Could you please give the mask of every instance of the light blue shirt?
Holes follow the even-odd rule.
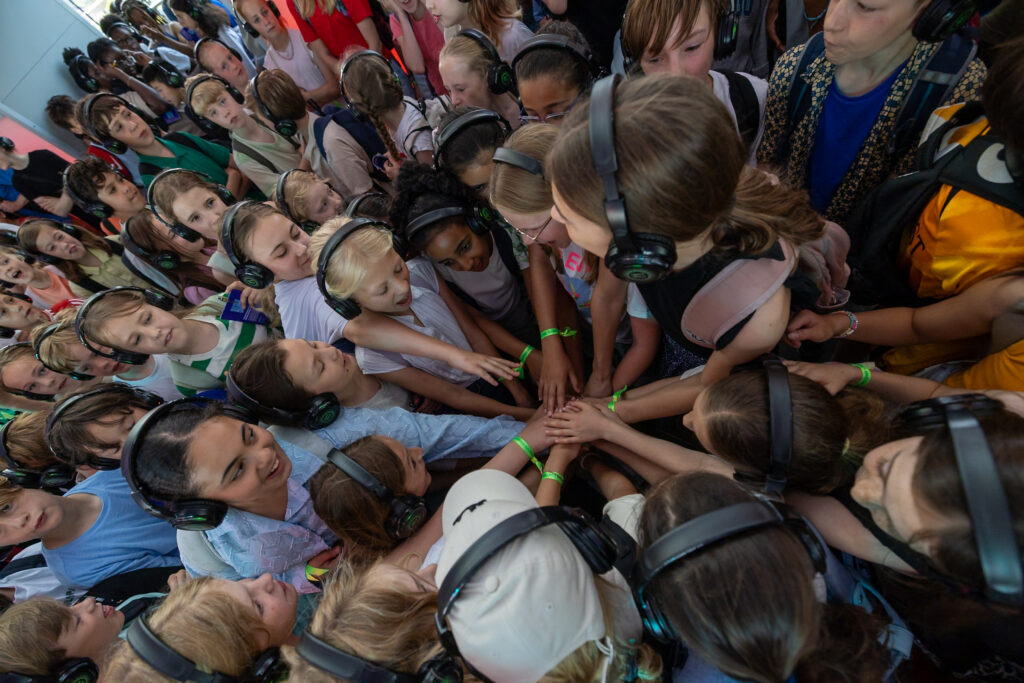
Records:
[[[101,512],[91,527],[78,538],[56,549],[43,548],[43,555],[49,567],[65,586],[89,588],[112,576],[137,569],[181,565],[174,528],[165,521],[146,513],[131,497],[130,488],[118,469],[98,472],[69,490],[65,495],[90,494],[98,497],[102,504]]]

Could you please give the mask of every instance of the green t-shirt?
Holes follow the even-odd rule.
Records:
[[[140,165],[147,164],[162,169],[183,168],[207,174],[215,183],[224,185],[228,179],[226,170],[231,158],[231,150],[222,145],[208,141],[187,133],[174,133],[175,137],[189,139],[193,146],[165,138],[159,142],[173,153],[173,157],[138,155]],[[261,200],[266,199],[257,187],[253,186],[245,198]],[[149,186],[156,174],[149,173],[143,168],[140,174],[143,184]]]

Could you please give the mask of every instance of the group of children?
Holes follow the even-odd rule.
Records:
[[[977,10],[972,0],[832,0],[824,14],[775,34],[814,34],[779,57],[768,80],[714,66],[737,55],[741,7],[719,0],[629,0],[614,42],[572,2],[544,2],[552,17],[533,35],[513,0],[167,0],[160,6],[122,0],[100,24],[107,37],[64,57],[85,97],[54,96],[46,113],[89,145],[86,157],[64,165],[0,138],[0,162],[42,213],[0,229],[0,403],[10,414],[0,430],[0,544],[8,550],[0,576],[0,671],[30,680],[133,681],[760,681],[1024,681],[1020,632],[1024,602],[1024,333],[1019,323],[1024,196],[1024,38],[987,48],[982,62],[966,22]],[[613,54],[625,55],[625,73],[605,74]]]

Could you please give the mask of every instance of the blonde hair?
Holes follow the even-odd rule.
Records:
[[[58,324],[57,328],[38,344],[38,357],[45,366],[57,372],[66,374],[75,370],[77,363],[71,359],[67,352],[71,349],[82,345],[74,328],[74,322],[78,309],[70,307],[57,313],[52,322],[39,325],[31,332],[34,340],[48,326]]]
[[[464,61],[468,71],[474,72],[484,78],[494,63],[490,55],[481,44],[469,37],[460,35],[455,35],[445,43],[439,55],[439,59],[452,58],[457,58]]]
[[[0,616],[0,671],[15,672],[29,676],[53,676],[67,658],[66,651],[56,644],[62,633],[72,624],[74,616],[69,608],[52,599],[46,598],[33,598],[10,606]]]
[[[325,282],[329,291],[338,298],[349,298],[359,289],[368,273],[365,264],[366,260],[380,258],[393,249],[393,233],[385,227],[369,226],[357,230],[351,235],[336,249],[327,265]],[[343,216],[328,220],[310,237],[309,252],[314,263],[318,263],[320,254],[331,236],[353,219]]]
[[[492,42],[497,49],[501,48],[501,36],[510,20],[515,20],[521,17],[522,13],[515,0],[469,0],[468,16]]]
[[[388,585],[377,577],[377,570],[387,565],[381,561],[361,569],[346,563],[340,565],[326,586],[319,605],[308,631],[332,646],[399,673],[415,674],[423,664],[442,652],[434,621],[437,605],[437,591],[428,589],[412,592]],[[282,651],[291,669],[292,678],[303,683],[330,683],[339,679],[313,666],[300,656],[293,647],[285,646]],[[478,680],[467,674],[464,681]]]
[[[188,78],[185,83],[186,93],[188,88],[198,81],[203,80],[192,88],[190,101],[186,103],[190,106],[194,112],[200,116],[204,116],[208,110],[226,90],[223,83],[217,78],[211,78],[209,73],[195,74]]]
[[[242,676],[261,651],[257,633],[267,631],[255,611],[228,594],[217,589],[213,577],[202,577],[189,581],[169,594],[155,611],[144,617],[153,633],[177,652],[197,664],[198,668],[207,672],[218,672],[235,677]],[[104,680],[122,683],[164,681],[173,680],[159,674],[139,658],[127,641],[119,640],[111,650],[104,667]]]
[[[714,249],[736,253],[761,253],[782,236],[797,245],[820,237],[824,228],[823,219],[808,205],[806,193],[774,182],[764,173],[746,165],[747,153],[723,104],[698,80],[660,74],[624,82],[615,89],[615,149],[618,160],[617,184],[625,200],[629,223],[651,233],[668,236],[677,243],[686,243],[707,234]],[[568,209],[608,230],[603,183],[592,163],[589,129],[590,101],[574,107],[545,163],[546,172]]]
[[[504,163],[495,163],[489,186],[489,198],[492,205],[500,211],[507,210],[512,213],[531,214],[550,210],[553,204],[550,180],[545,176],[538,176],[516,166]],[[543,161],[545,154],[553,147],[560,129],[550,124],[537,124],[521,127],[508,138],[502,147],[522,153],[539,161]]]
[[[6,434],[6,445],[10,458],[28,469],[40,469],[60,462],[48,447],[45,437],[45,427],[52,410],[48,408],[40,411],[21,413],[10,422]]]
[[[300,15],[303,19],[307,19],[316,12],[317,6],[323,13],[328,15],[336,10],[336,0],[294,0],[294,4]]]
[[[169,221],[179,221],[183,220],[174,214],[172,206],[175,199],[180,195],[196,187],[201,187],[215,194],[216,185],[212,183],[206,178],[196,172],[186,169],[175,169],[175,172],[162,176],[159,181],[151,185],[150,189],[155,207]]]
[[[22,488],[5,477],[0,476],[0,506],[10,504],[20,495],[23,489]]]
[[[297,221],[304,221],[308,219],[308,198],[311,188],[319,182],[329,182],[311,171],[297,170],[289,174],[283,189],[283,200],[287,207],[278,207],[283,211],[290,213]]]
[[[82,317],[79,323],[81,334],[93,343],[109,346],[113,344],[103,336],[103,327],[113,318],[128,315],[137,311],[147,304],[144,293],[136,290],[110,292],[91,304],[88,310],[89,315]]]
[[[341,70],[344,75],[340,85],[355,109],[365,114],[374,126],[392,158],[399,163],[402,155],[382,117],[384,113],[404,106],[404,96],[401,85],[384,58],[363,56],[347,58]]]

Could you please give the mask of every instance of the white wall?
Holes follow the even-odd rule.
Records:
[[[44,113],[45,102],[54,94],[67,94],[76,99],[85,94],[73,81],[62,59],[62,52],[65,46],[79,47],[85,53],[87,43],[102,35],[97,26],[64,0],[0,0],[0,114],[7,116],[54,144],[77,156],[84,152],[84,147],[71,135],[51,124]]]

